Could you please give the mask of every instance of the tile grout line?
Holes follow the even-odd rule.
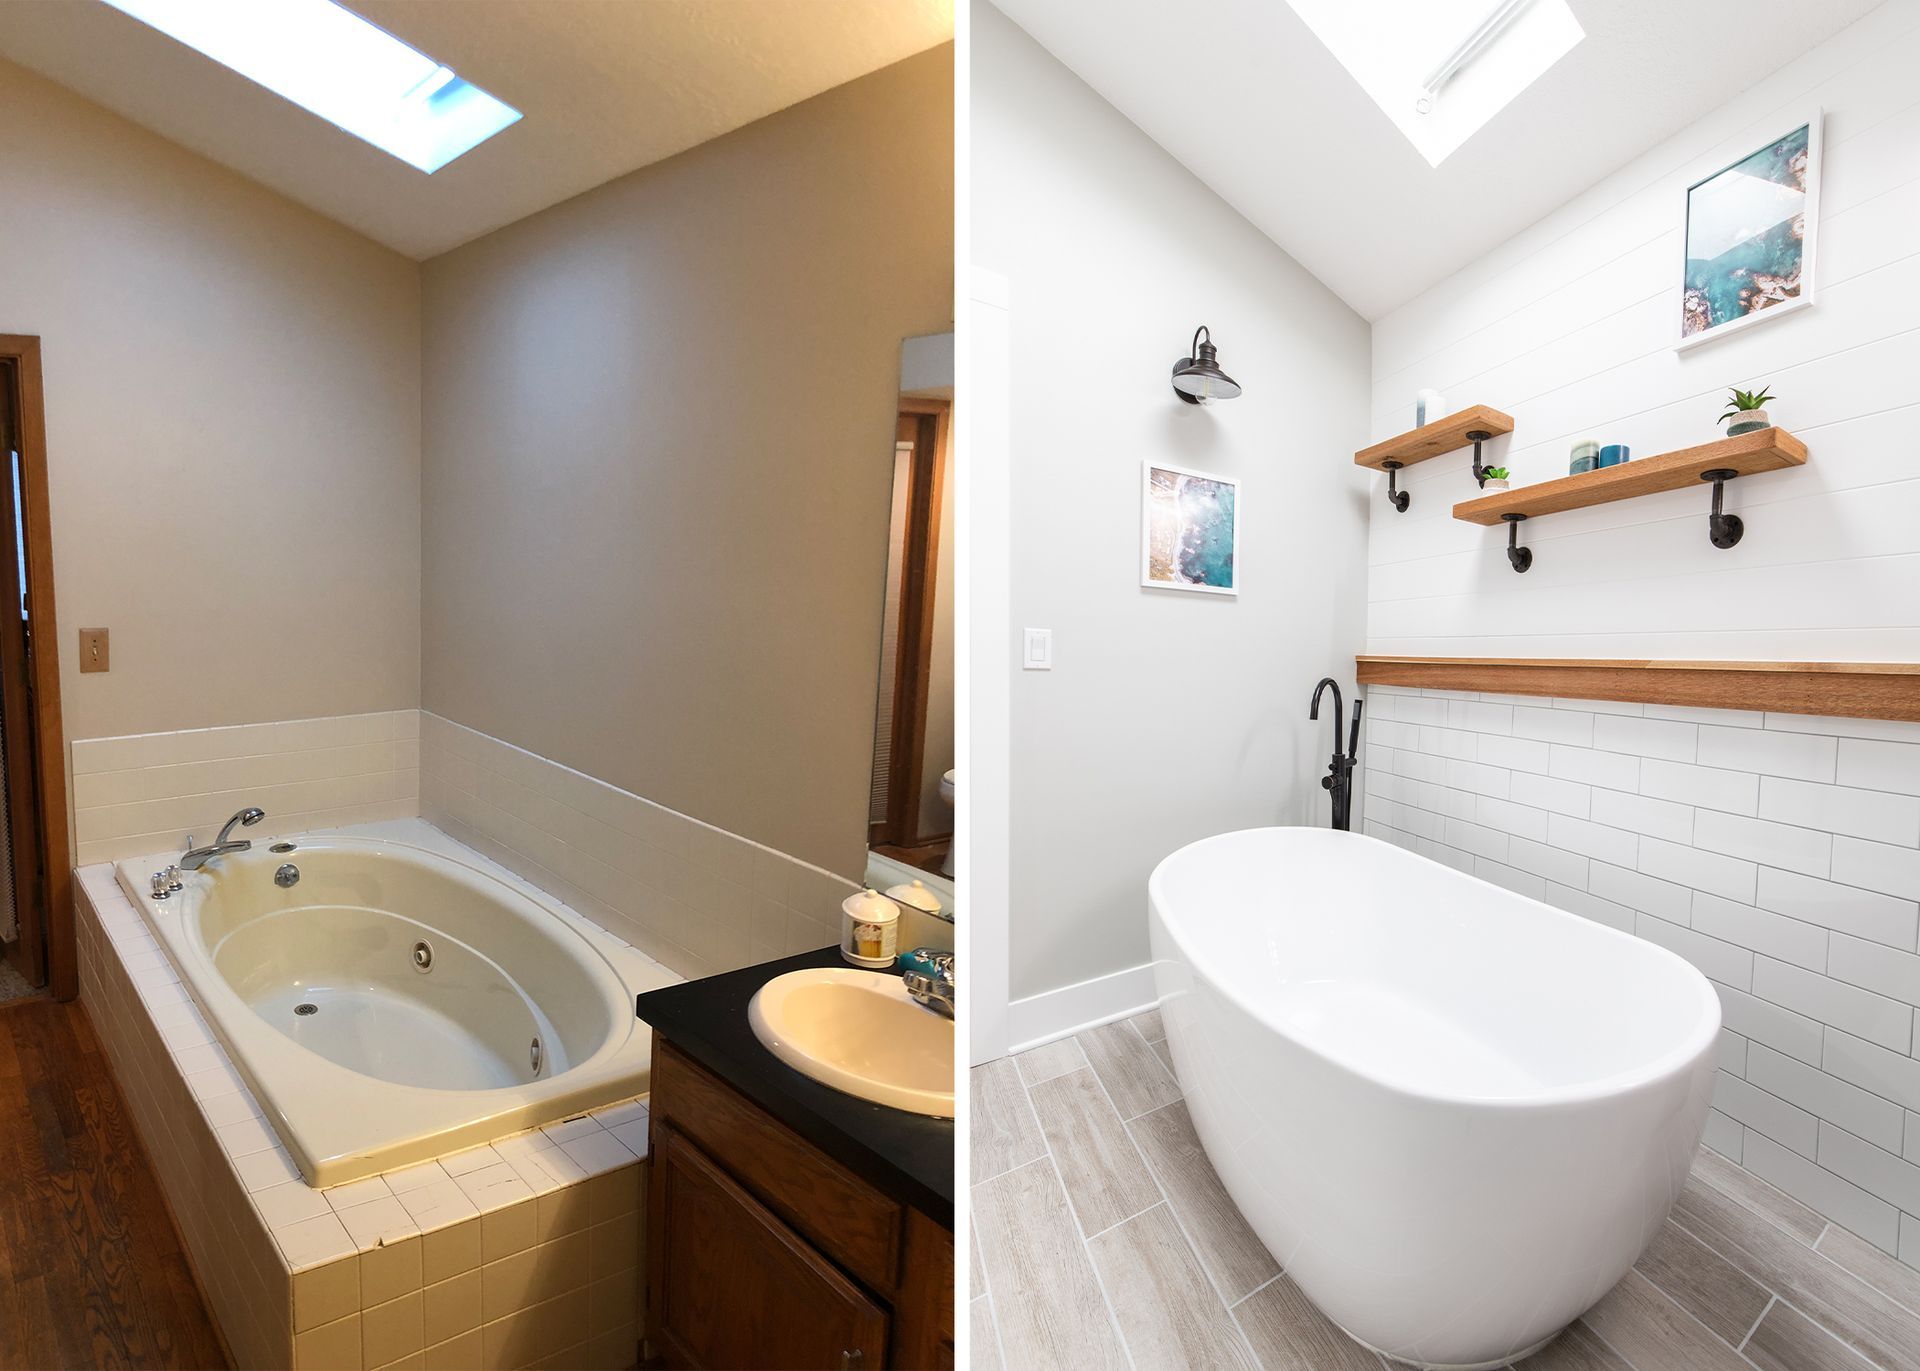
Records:
[[[1007,1371],[1011,1366],[1006,1354],[1003,1332],[999,1329],[999,1317],[996,1303],[993,1297],[990,1280],[982,1262],[982,1279],[989,1286],[982,1297],[987,1301],[987,1311],[993,1335],[993,1343],[1002,1371]]]
[[[1084,1226],[1071,1199],[1058,1158],[1054,1154],[1050,1141],[1040,1120],[1029,1089],[1020,1075],[1017,1064],[1013,1062],[1014,1074],[1034,1125],[1042,1142],[1044,1155],[1052,1169],[1070,1218],[1081,1237],[1083,1254],[1102,1298],[1112,1332],[1129,1366],[1139,1371],[1127,1339],[1118,1319],[1113,1300],[1086,1238]]]
[[[1744,1350],[1767,1315],[1780,1301],[1780,1297],[1777,1293],[1769,1292],[1770,1296],[1769,1300],[1735,1349],[1744,1355]]]
[[[1227,1299],[1217,1280],[1202,1256],[1168,1191],[1129,1126],[1134,1120],[1121,1117],[1122,1130],[1140,1161],[1145,1172],[1154,1184],[1169,1215],[1181,1235],[1189,1254],[1214,1292],[1222,1310],[1227,1314],[1230,1326],[1239,1334],[1255,1365],[1259,1365],[1259,1358],[1252,1354],[1251,1344],[1232,1312],[1235,1303]],[[1118,1118],[1119,1110],[1097,1068],[1093,1067],[1094,1080]],[[1184,1106],[1185,1100],[1184,1089],[1171,1073],[1167,1073],[1169,1079],[1180,1092],[1179,1100]],[[1129,1018],[1128,1025],[1134,1027],[1135,1035],[1144,1044],[1145,1038]],[[1147,1049],[1158,1064],[1158,1057],[1148,1044]],[[1145,1110],[1133,1118],[1141,1118],[1154,1110]]]
[[[1801,1243],[1798,1237],[1766,1215],[1746,1204],[1737,1197],[1731,1195],[1703,1177],[1702,1183],[1730,1202],[1773,1227],[1806,1252],[1823,1260],[1837,1272],[1888,1303],[1898,1310],[1914,1317],[1920,1317],[1920,1311],[1914,1311],[1903,1302],[1879,1287],[1862,1275],[1836,1261],[1829,1255],[1808,1244]],[[1673,1218],[1674,1222],[1704,1247],[1728,1263],[1763,1289],[1767,1289],[1776,1301],[1781,1298],[1767,1286],[1761,1283],[1758,1273],[1749,1269],[1747,1263],[1738,1260],[1714,1245],[1706,1236],[1695,1231],[1678,1218]],[[1806,1315],[1811,1323],[1827,1332],[1866,1360],[1865,1355],[1835,1336],[1821,1320]],[[1840,1317],[1839,1313],[1823,1302],[1823,1306],[1834,1317]],[[1823,1227],[1822,1234],[1823,1238],[1826,1231]],[[1874,1367],[1879,1363],[1868,1363]],[[1659,1287],[1649,1279],[1649,1283]]]
[[[1751,1362],[1728,1341],[1679,1303],[1675,1297],[1636,1269],[1630,1268],[1630,1274],[1638,1274],[1657,1295],[1668,1303],[1678,1315],[1697,1327],[1709,1338],[1728,1348],[1739,1361],[1751,1366]]]
[[[1229,1310],[1236,1309],[1257,1294],[1280,1279],[1286,1273],[1282,1270],[1266,1280],[1231,1305]]]
[[[1633,1371],[1641,1371],[1638,1365],[1605,1338],[1600,1332],[1587,1322],[1584,1314],[1577,1321],[1586,1331],[1596,1341],[1611,1352]]]
[[[1817,1320],[1813,1319],[1795,1306],[1783,1300],[1781,1304],[1799,1315],[1815,1328],[1817,1332],[1832,1340],[1861,1362],[1875,1371],[1884,1371],[1882,1363],[1871,1360],[1863,1350]]]
[[[1009,1363],[1006,1356],[1003,1337],[998,1325],[997,1305],[993,1297],[993,1282],[986,1263],[977,1250],[979,1245],[977,1229],[969,1213],[967,1221],[970,1255],[974,1258],[972,1266],[978,1269],[983,1289],[980,1298],[987,1300],[987,1311],[993,1336],[993,1343],[1002,1371],[1008,1371]]]

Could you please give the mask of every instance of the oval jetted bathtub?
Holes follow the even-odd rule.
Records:
[[[272,852],[265,841],[182,874],[183,889],[162,902],[151,898],[149,873],[169,857],[120,863],[120,878],[310,1185],[322,1188],[405,1166],[645,1092],[650,1064],[650,1033],[635,1019],[633,994],[680,978],[582,919],[486,869],[481,860],[420,821],[408,821],[416,842],[324,832],[296,837],[290,851]],[[284,864],[299,872],[293,885],[275,881]]]
[[[1150,926],[1159,998],[1175,1065],[1207,1155],[1252,1228],[1306,1295],[1353,1338],[1394,1359],[1428,1367],[1493,1367],[1525,1355],[1588,1309],[1624,1275],[1658,1229],[1685,1180],[1708,1110],[1720,1009],[1712,987],[1694,967],[1661,947],[1553,908],[1367,836],[1329,830],[1284,827],[1218,835],[1174,852],[1150,876]]]

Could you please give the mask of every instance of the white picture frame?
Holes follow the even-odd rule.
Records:
[[[1809,309],[1815,302],[1818,233],[1823,154],[1823,110],[1816,106],[1781,124],[1779,136],[1753,146],[1739,156],[1691,179],[1680,196],[1680,242],[1673,305],[1676,312],[1675,327],[1681,331],[1673,350],[1682,352]],[[1804,200],[1800,213],[1802,222],[1800,272],[1797,292],[1792,298],[1749,312],[1691,334],[1685,333],[1690,286],[1688,266],[1697,193],[1780,141],[1795,135],[1801,128],[1807,129],[1807,164]]]
[[[1237,596],[1242,580],[1240,483],[1237,478],[1147,458],[1142,462],[1141,491],[1140,582],[1142,588]],[[1200,500],[1200,522],[1182,518],[1178,508],[1190,482]],[[1218,540],[1223,533],[1227,540],[1225,582],[1208,580],[1221,574]],[[1223,490],[1229,497],[1230,510],[1220,512],[1218,496]],[[1204,544],[1195,555],[1182,556],[1182,548],[1192,554],[1195,536]],[[1204,509],[1207,495],[1212,494],[1214,509]]]

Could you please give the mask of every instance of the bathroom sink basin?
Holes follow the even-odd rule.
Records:
[[[756,1036],[780,1060],[805,1075],[858,1098],[918,1114],[949,1118],[954,1114],[954,1023],[911,1000],[898,976],[846,968],[814,968],[783,974],[762,986],[749,1005],[749,1018]]]

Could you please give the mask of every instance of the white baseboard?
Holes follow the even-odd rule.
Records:
[[[1012,1002],[1008,1007],[1009,1055],[1071,1035],[1078,1031],[1137,1014],[1153,1006],[1156,1001],[1151,962]]]

